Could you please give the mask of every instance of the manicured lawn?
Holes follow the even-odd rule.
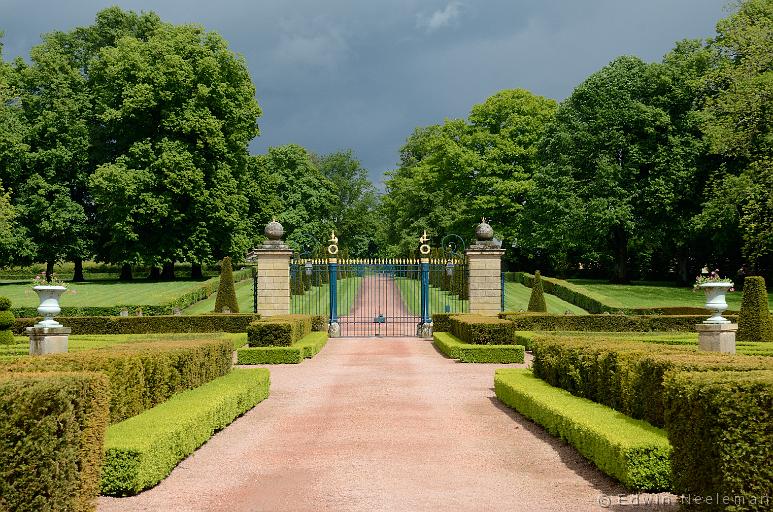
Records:
[[[70,335],[68,342],[68,349],[72,352],[84,350],[102,348],[125,343],[135,343],[159,341],[170,341],[210,339],[214,340],[227,339],[232,341],[235,349],[244,345],[247,341],[246,333],[165,333],[159,334],[111,335]],[[27,355],[29,350],[29,338],[22,336],[15,336],[15,345],[0,345],[0,356],[20,356]]]
[[[240,313],[249,313],[253,312],[254,301],[253,294],[253,283],[252,279],[247,279],[234,284],[235,291]],[[214,312],[217,293],[213,293],[208,298],[195,303],[184,310],[182,314],[204,314]]]
[[[430,297],[430,314],[449,312],[465,312],[469,311],[469,301],[461,299],[456,295],[438,288],[430,286],[429,293]],[[399,278],[395,278],[395,282],[399,289],[404,303],[411,314],[417,315],[421,315],[421,282],[415,279]]]
[[[142,281],[132,282],[110,281],[106,280],[97,282],[75,283],[67,283],[68,291],[62,295],[60,302],[61,307],[98,307],[122,305],[159,305],[168,303],[176,299],[181,295],[200,287],[204,281],[189,281],[154,282]],[[11,299],[13,307],[36,307],[39,303],[37,295],[27,283],[21,284],[0,284],[0,295]]]
[[[531,294],[531,289],[519,283],[511,282],[505,282],[505,311],[527,311],[529,301]],[[544,295],[548,313],[563,314],[568,311],[573,314],[580,315],[588,314],[586,311],[579,307],[565,301],[555,296],[545,293]]]
[[[611,299],[610,303],[615,302],[620,303],[623,308],[637,308],[679,306],[703,307],[705,295],[701,292],[693,292],[692,288],[675,286],[669,283],[651,282],[636,282],[626,285],[610,284],[603,281],[589,280],[573,280],[568,281],[583,287],[594,293]],[[726,299],[731,310],[738,310],[741,304],[742,292],[732,292],[727,294]],[[773,293],[769,293],[769,308],[773,301]]]

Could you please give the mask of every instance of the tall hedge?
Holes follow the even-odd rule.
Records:
[[[108,421],[108,379],[100,373],[50,373],[0,374],[0,487],[0,510],[25,511],[70,511],[77,512],[94,510],[98,494],[103,453],[103,444]]]
[[[0,345],[8,345],[14,343],[12,328],[15,322],[15,317],[12,311],[10,310],[11,306],[11,301],[5,297],[0,297]]]
[[[543,288],[541,275],[539,270],[537,270],[534,275],[532,290],[527,310],[530,312],[547,312],[547,309],[545,301]]]
[[[738,327],[736,339],[740,341],[768,341],[773,342],[773,324],[769,310],[767,293],[764,278],[760,276],[749,276],[745,277],[741,309],[739,314]]]
[[[222,313],[224,308],[228,308],[231,313],[239,313],[239,308],[235,293],[233,273],[232,265],[230,256],[222,259],[220,279],[216,299],[215,312]]]

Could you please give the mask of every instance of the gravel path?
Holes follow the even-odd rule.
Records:
[[[271,366],[271,396],[215,437],[180,465],[157,487],[131,498],[100,498],[98,511],[437,511],[569,511],[600,510],[598,496],[623,494],[624,490],[589,464],[572,449],[544,433],[542,429],[503,406],[495,399],[492,387],[494,369],[503,365],[457,363],[441,356],[429,342],[412,338],[371,339],[343,338],[331,340],[318,356],[299,365]],[[609,510],[676,510],[621,505],[615,496]]]
[[[364,277],[356,293],[355,300],[349,315],[339,318],[342,336],[373,336],[379,333],[384,336],[413,336],[416,332],[416,326],[420,320],[420,316],[410,313],[404,303],[398,287],[394,280],[383,274],[381,275]],[[372,320],[379,315],[384,315],[386,322],[378,327]]]

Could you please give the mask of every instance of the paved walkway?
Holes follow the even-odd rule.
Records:
[[[492,388],[494,369],[503,365],[460,364],[439,355],[429,342],[412,338],[382,339],[332,339],[318,356],[299,365],[271,366],[271,396],[215,437],[175,469],[160,485],[133,498],[100,498],[98,511],[480,511],[570,511],[599,510],[598,497],[625,492],[571,449],[496,401]],[[611,506],[611,510],[658,510],[651,507]]]
[[[340,318],[341,334],[345,336],[373,336],[379,333],[385,336],[413,336],[416,332],[416,326],[420,321],[420,315],[410,313],[403,300],[399,289],[394,279],[384,274],[379,275],[371,275],[364,277],[356,292],[355,300],[349,315]],[[372,320],[382,314],[385,318],[385,323],[379,326]],[[417,287],[418,292],[419,283],[414,281],[412,284]]]

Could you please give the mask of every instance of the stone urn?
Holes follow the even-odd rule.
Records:
[[[728,309],[728,304],[726,303],[725,296],[729,289],[733,287],[733,282],[708,282],[700,285],[700,288],[704,290],[706,298],[705,308],[713,312],[712,316],[703,322],[706,324],[728,324],[732,322],[722,316],[723,312]]]
[[[46,328],[59,328],[64,327],[53,318],[61,312],[59,301],[60,296],[68,289],[64,286],[56,285],[39,285],[32,288],[38,295],[40,300],[40,304],[37,309],[38,314],[45,318],[34,325],[35,327]]]

